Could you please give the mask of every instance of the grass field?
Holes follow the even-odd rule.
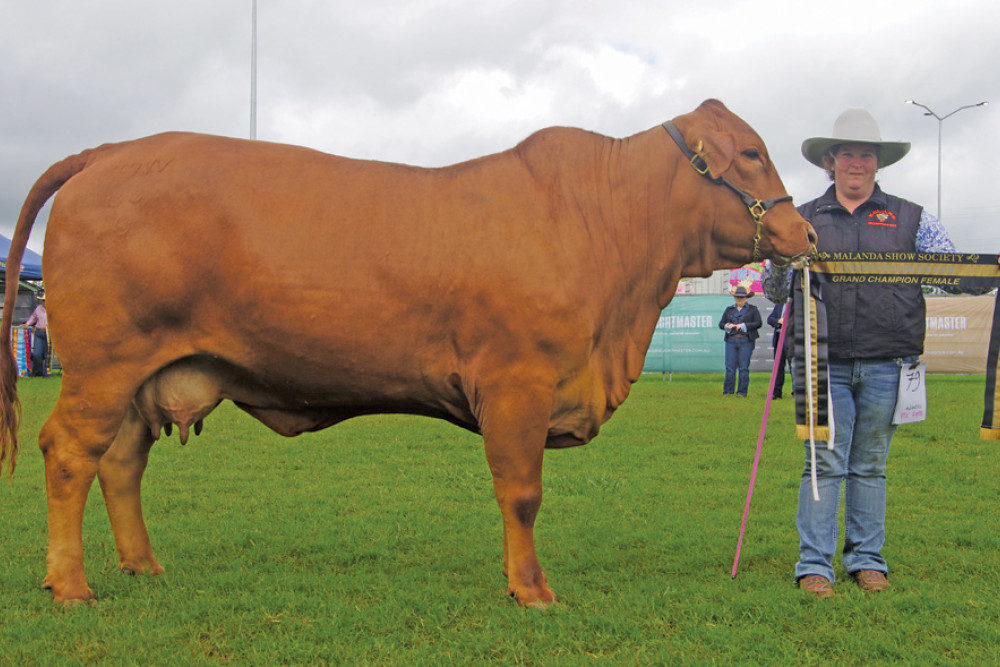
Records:
[[[168,573],[156,578],[119,574],[112,535],[96,483],[84,520],[86,568],[99,605],[69,609],[55,606],[39,586],[44,576],[46,539],[44,480],[36,436],[58,393],[59,379],[21,381],[24,406],[23,446],[16,477],[0,486],[0,664],[528,664],[1000,664],[1000,555],[997,530],[1000,443],[979,441],[983,376],[930,376],[928,421],[899,429],[890,455],[888,556],[892,588],[884,594],[863,594],[840,572],[834,600],[812,600],[791,584],[798,544],[793,518],[804,450],[792,437],[793,405],[788,399],[774,403],[738,576],[730,573],[764,401],[766,375],[754,375],[749,401],[721,397],[721,375],[675,375],[671,381],[646,376],[596,440],[585,447],[546,453],[545,497],[536,528],[539,556],[561,603],[544,610],[523,610],[505,596],[501,565],[501,524],[479,438],[445,423],[402,416],[369,417],[292,440],[275,435],[227,403],[208,418],[204,433],[182,448],[175,435],[155,445],[144,483],[144,506],[155,552]]]

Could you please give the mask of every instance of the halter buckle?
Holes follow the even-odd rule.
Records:
[[[693,154],[690,159],[690,163],[699,175],[707,176],[709,171],[709,167],[704,159],[699,154]]]

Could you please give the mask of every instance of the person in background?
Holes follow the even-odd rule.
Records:
[[[45,307],[45,295],[40,293],[37,297],[38,304],[26,322],[25,326],[33,327],[33,331],[30,356],[31,360],[31,376],[48,377],[48,371],[46,366],[48,349],[47,328],[47,315]]]
[[[862,590],[874,592],[888,589],[888,568],[882,553],[885,536],[886,500],[886,463],[895,427],[892,423],[902,365],[916,360],[924,349],[925,305],[920,284],[828,283],[822,287],[828,317],[829,385],[833,411],[834,449],[816,444],[819,502],[812,499],[809,448],[806,442],[806,467],[801,479],[796,522],[800,538],[799,559],[795,567],[795,579],[801,589],[821,598],[834,596],[834,560],[838,539],[838,514],[841,490],[844,486],[845,531],[841,563]],[[800,214],[816,228],[819,251],[893,251],[951,253],[956,251],[943,225],[921,206],[883,192],[876,181],[877,170],[898,162],[911,149],[908,142],[883,141],[875,118],[864,108],[849,108],[835,120],[832,136],[805,139],[800,150],[808,161],[824,170],[833,183],[823,195],[798,207]],[[774,303],[784,303],[789,293],[791,270],[769,266],[764,271],[764,295]]]
[[[725,331],[725,374],[723,395],[732,395],[735,389],[737,396],[747,397],[749,382],[749,368],[752,355],[762,322],[759,310],[753,305],[748,303],[748,298],[754,295],[744,286],[738,284],[733,293],[735,303],[724,311],[719,323],[719,328]],[[738,387],[736,381],[737,371],[739,372]]]
[[[787,356],[788,344],[788,339],[779,351],[779,345],[781,332],[784,321],[783,317],[785,306],[784,301],[776,304],[767,318],[767,322],[773,329],[772,345],[774,350],[774,358],[778,361],[773,388],[772,399],[779,399],[783,397],[783,390],[785,378],[785,371],[788,360]]]

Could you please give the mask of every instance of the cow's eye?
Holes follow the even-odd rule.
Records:
[[[760,155],[758,151],[754,149],[749,149],[742,151],[742,154],[746,159],[758,161],[760,160]]]

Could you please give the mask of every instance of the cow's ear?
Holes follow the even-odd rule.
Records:
[[[736,150],[736,142],[732,134],[716,132],[702,134],[695,142],[695,152],[703,158],[708,167],[710,175],[714,178],[722,176],[729,168],[735,158]]]

